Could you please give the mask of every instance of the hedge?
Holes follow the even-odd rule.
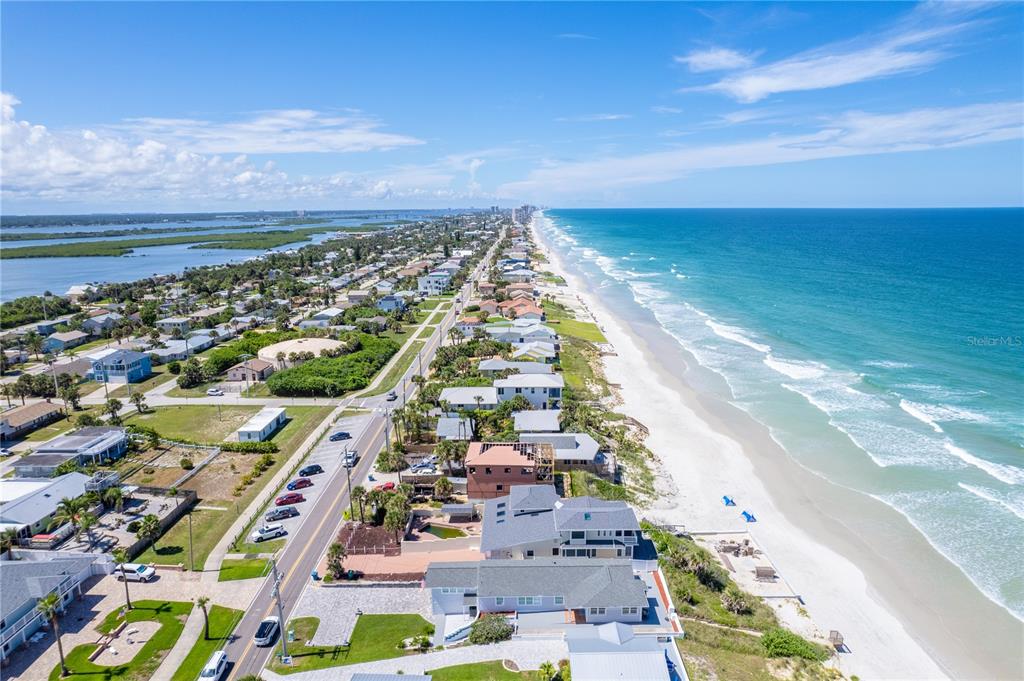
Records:
[[[798,657],[810,660],[823,661],[829,658],[829,653],[827,649],[806,640],[793,632],[780,628],[774,628],[765,632],[760,639],[768,657]]]
[[[344,393],[365,388],[376,374],[401,347],[398,343],[390,339],[360,334],[361,349],[337,358],[320,357],[305,362],[297,366],[276,372],[267,379],[266,385],[272,394],[280,396],[338,396]]]

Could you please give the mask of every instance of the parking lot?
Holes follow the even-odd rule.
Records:
[[[369,421],[369,415],[342,417],[332,428],[329,434],[320,441],[302,464],[302,468],[316,464],[322,467],[323,473],[309,476],[314,485],[296,491],[304,496],[305,500],[293,505],[299,512],[298,516],[275,521],[274,524],[281,524],[287,532],[286,538],[294,533],[305,519],[307,514],[306,509],[311,508],[327,485],[327,481],[342,468],[342,463],[346,449],[351,450]],[[351,439],[334,442],[330,441],[330,434],[343,431],[350,433]],[[275,508],[272,500],[269,506],[262,510],[260,520],[255,524],[254,529],[265,523],[263,516]],[[274,499],[289,491],[283,487],[274,494]],[[288,483],[299,477],[297,473],[288,479]],[[364,452],[357,452],[361,457]]]

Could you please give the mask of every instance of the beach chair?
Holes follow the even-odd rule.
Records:
[[[766,581],[770,582],[775,580],[776,576],[775,570],[770,566],[755,566],[755,579],[758,581]]]
[[[736,505],[734,500],[730,497],[726,495],[722,497],[723,504],[726,506],[734,506]]]
[[[749,523],[756,522],[756,517],[750,512],[745,510],[741,514],[745,521]]]
[[[836,650],[842,650],[845,646],[844,642],[844,638],[842,634],[837,630],[830,630],[828,638],[829,642],[833,645]]]

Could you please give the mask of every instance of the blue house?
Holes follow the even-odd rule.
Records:
[[[382,311],[386,313],[404,310],[406,306],[406,301],[401,297],[393,295],[389,295],[383,297],[378,300],[376,306]]]
[[[132,350],[120,349],[105,355],[94,361],[88,376],[91,380],[110,383],[131,383],[143,380],[152,373],[151,359],[148,355]]]

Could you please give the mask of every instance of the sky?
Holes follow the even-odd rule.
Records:
[[[1,196],[3,214],[97,212],[452,207],[531,204],[558,207],[875,207],[1024,205],[1024,5],[1017,3],[411,3],[87,3],[0,2]]]

